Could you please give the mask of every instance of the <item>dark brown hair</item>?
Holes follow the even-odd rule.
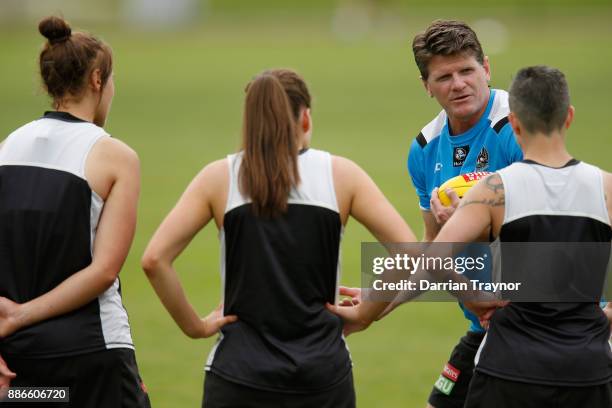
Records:
[[[276,77],[280,82],[288,96],[290,101],[293,114],[296,121],[299,119],[301,109],[306,108],[311,108],[311,96],[305,82],[301,76],[295,72],[289,69],[273,69],[262,72],[265,74],[269,74]]]
[[[112,51],[108,45],[90,34],[79,32],[73,33],[67,22],[59,17],[51,16],[43,19],[39,24],[39,32],[48,40],[44,45],[39,57],[40,72],[45,89],[53,99],[53,105],[57,109],[63,100],[70,96],[78,99],[82,94],[89,74],[95,69],[100,69],[103,88],[112,72]]]
[[[570,101],[568,85],[563,73],[557,69],[545,66],[532,66],[519,70],[512,82],[509,92],[509,101],[510,109],[520,121],[527,131],[531,133],[540,132],[547,135],[554,131],[562,128],[567,118]]]
[[[243,194],[251,199],[254,215],[269,217],[278,215],[287,211],[287,200],[292,187],[296,186],[300,181],[298,169],[298,121],[301,109],[310,107],[311,98],[305,83],[299,75],[292,71],[284,69],[266,71],[256,77],[247,85],[243,121],[243,156],[239,176],[240,189]]]
[[[417,34],[413,40],[413,48],[414,58],[423,80],[427,80],[429,74],[428,65],[431,59],[436,55],[447,56],[463,53],[468,53],[476,58],[481,65],[484,63],[484,54],[480,43],[475,32],[464,22],[452,20],[436,20],[422,33]]]

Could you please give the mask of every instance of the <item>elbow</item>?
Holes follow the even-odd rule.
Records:
[[[200,337],[197,332],[197,331],[192,328],[182,328],[181,326],[181,329],[185,335],[191,339],[197,339]]]
[[[116,281],[119,274],[121,268],[113,265],[110,265],[103,269],[103,273],[100,276],[100,285],[104,291],[111,287]]]
[[[154,277],[159,269],[162,262],[161,258],[156,254],[147,250],[143,256],[141,260],[141,266],[148,278],[150,279]]]

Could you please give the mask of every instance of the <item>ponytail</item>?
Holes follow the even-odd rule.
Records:
[[[263,73],[257,77],[247,86],[243,122],[243,156],[239,176],[239,182],[241,193],[252,200],[252,208],[256,216],[271,217],[286,212],[290,190],[299,183],[297,127],[288,95],[277,77],[268,73]]]

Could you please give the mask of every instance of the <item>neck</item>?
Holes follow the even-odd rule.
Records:
[[[95,107],[88,98],[84,98],[80,101],[76,102],[69,100],[62,103],[58,106],[57,111],[67,112],[80,119],[93,123],[95,116]]]
[[[464,133],[471,129],[472,127],[476,125],[486,110],[490,97],[491,93],[490,89],[487,89],[487,96],[480,110],[474,114],[466,118],[449,117],[449,126],[450,124],[449,134],[452,136]]]
[[[299,132],[298,135],[298,151],[302,151],[304,149],[309,148],[309,141],[304,132]]]
[[[549,135],[539,134],[525,135],[522,139],[527,141],[523,145],[524,159],[533,161],[551,167],[561,167],[573,158],[566,149],[564,133],[560,132],[554,132]]]

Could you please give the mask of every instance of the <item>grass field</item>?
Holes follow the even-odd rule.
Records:
[[[268,67],[292,67],[304,75],[314,96],[314,147],[350,157],[368,171],[419,236],[423,233],[416,198],[404,165],[410,141],[440,109],[423,91],[410,51],[411,37],[435,18],[454,17],[473,23],[483,18],[493,18],[507,29],[507,45],[491,56],[493,87],[506,88],[517,69],[530,64],[550,64],[566,72],[577,113],[575,123],[569,134],[569,147],[576,157],[612,170],[610,99],[612,92],[612,8],[601,7],[590,9],[539,9],[532,13],[515,9],[431,10],[405,11],[373,25],[372,31],[353,41],[339,40],[330,29],[328,14],[274,18],[222,15],[210,18],[201,26],[178,32],[145,34],[106,25],[86,27],[110,42],[114,49],[116,94],[107,130],[130,145],[141,155],[143,186],[136,239],[122,275],[124,301],[129,311],[140,368],[155,407],[194,407],[200,405],[204,362],[214,339],[193,341],[182,335],[158,301],[139,267],[139,259],[150,236],[194,175],[209,162],[238,149],[244,86],[254,74]],[[404,306],[366,332],[347,339],[352,353],[359,407],[421,407],[453,346],[467,327],[456,305],[449,303],[418,303]],[[38,86],[36,58],[42,40],[34,25],[0,28],[0,140],[18,126],[40,115],[49,103]],[[215,227],[209,224],[176,263],[192,304],[204,315],[220,301],[218,242]],[[347,227],[343,244],[343,284],[359,285],[359,243],[373,238],[352,220]],[[486,52],[489,39],[481,38]]]

